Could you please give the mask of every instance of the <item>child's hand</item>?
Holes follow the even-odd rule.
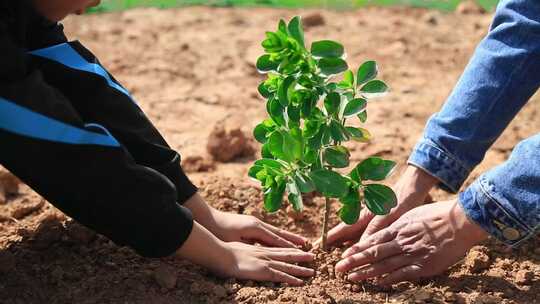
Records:
[[[251,244],[257,242],[266,246],[277,247],[291,247],[302,246],[306,244],[308,240],[300,236],[273,226],[262,221],[252,216],[228,213],[215,210],[214,215],[216,230],[214,234],[224,241],[231,242],[242,242]]]
[[[294,247],[297,245],[301,246],[306,244],[308,240],[302,237],[278,228],[264,222],[252,216],[229,213],[223,212],[209,207],[197,193],[183,205],[191,210],[195,220],[223,241],[230,242],[260,243],[267,246],[278,247]]]
[[[178,256],[207,268],[220,276],[263,281],[283,282],[293,285],[300,285],[304,282],[297,277],[308,277],[314,275],[314,269],[298,266],[293,263],[314,261],[314,254],[291,248],[270,248],[251,245],[238,242],[225,242],[220,240],[195,221],[193,228],[189,237],[177,252]]]
[[[263,281],[282,282],[297,286],[304,283],[299,277],[311,277],[315,273],[313,269],[300,266],[293,264],[300,262],[309,262],[314,260],[314,254],[291,248],[272,248],[249,245],[244,243],[236,242],[226,243],[226,245],[232,253],[232,259],[228,263],[223,275],[243,279],[249,279],[259,281]]]

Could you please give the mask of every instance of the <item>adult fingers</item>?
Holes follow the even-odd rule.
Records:
[[[346,272],[351,270],[355,268],[363,266],[367,264],[373,264],[383,260],[389,257],[395,256],[402,252],[401,247],[396,241],[392,241],[390,242],[384,243],[371,247],[360,252],[349,256],[340,261],[336,265],[336,271],[342,272]]]
[[[297,245],[303,246],[304,245],[308,242],[308,239],[296,234],[290,232],[283,229],[281,229],[267,223],[261,222],[264,227],[269,230],[281,237]]]
[[[368,248],[380,244],[392,241],[395,237],[394,233],[388,229],[384,229],[372,235],[366,239],[362,240],[362,239],[357,243],[352,246],[348,249],[342,254],[342,258],[345,258],[349,256],[367,249]]]
[[[397,255],[382,260],[378,262],[366,266],[354,271],[348,275],[348,279],[352,281],[360,281],[390,273],[398,269],[410,264],[412,261],[412,257],[403,255]]]
[[[313,276],[315,273],[314,269],[299,266],[279,261],[270,261],[269,264],[272,268],[286,273],[297,277],[309,277]]]
[[[421,267],[413,264],[414,265],[409,265],[398,269],[392,272],[385,277],[379,280],[378,283],[382,285],[389,285],[404,281],[410,281],[415,280],[421,277],[423,272]]]

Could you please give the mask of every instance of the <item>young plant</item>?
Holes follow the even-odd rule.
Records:
[[[348,119],[354,118],[366,123],[368,99],[384,94],[389,89],[383,81],[375,79],[377,75],[377,64],[373,61],[365,61],[355,73],[348,69],[343,46],[338,42],[327,40],[313,42],[309,51],[305,46],[303,29],[300,17],[295,17],[287,24],[282,19],[276,32],[266,32],[266,39],[261,43],[266,53],[258,59],[256,65],[259,71],[267,75],[267,79],[259,85],[258,90],[267,101],[266,106],[269,117],[254,128],[254,136],[262,145],[262,159],[256,161],[249,171],[249,176],[261,182],[264,192],[264,207],[269,213],[281,209],[284,193],[288,193],[288,200],[296,212],[303,210],[302,194],[317,191],[326,198],[322,232],[322,247],[325,251],[331,197],[341,201],[339,216],[344,223],[353,224],[358,220],[362,202],[374,214],[383,215],[396,205],[396,197],[391,188],[374,182],[383,181],[395,167],[395,162],[377,157],[369,157],[356,166],[349,174],[343,175],[333,169],[349,167],[350,152],[341,144],[350,140],[366,143],[372,138],[368,130],[346,124]],[[343,73],[342,81],[337,82],[332,81],[336,76]]]

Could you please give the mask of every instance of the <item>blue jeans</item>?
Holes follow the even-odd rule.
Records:
[[[459,81],[441,110],[429,119],[423,137],[417,144],[408,162],[423,169],[440,180],[443,188],[452,192],[457,192],[476,165],[482,161],[486,152],[524,105],[540,86],[540,1],[520,0],[502,0],[499,4],[489,33],[480,43]],[[516,246],[528,238],[537,234],[540,229],[540,133],[519,143],[507,161],[485,173],[459,195],[459,201],[468,217],[496,238],[509,245]]]

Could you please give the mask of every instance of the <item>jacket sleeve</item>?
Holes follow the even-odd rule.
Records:
[[[83,118],[73,105],[72,100],[53,86],[43,77],[43,73],[27,54],[17,47],[8,37],[5,28],[0,24],[0,110],[0,141],[2,145],[0,152],[0,163],[58,208],[81,223],[108,237],[119,245],[128,245],[142,255],[149,257],[162,257],[174,253],[188,237],[192,228],[192,217],[189,210],[177,204],[178,197],[175,185],[165,175],[154,168],[138,163],[125,146],[106,127],[95,121]]]
[[[452,192],[457,192],[476,165],[482,161],[486,152],[539,87],[540,83],[540,10],[540,2],[523,0],[503,0],[499,4],[489,33],[480,43],[460,79],[441,110],[430,118],[425,129],[423,138],[419,141],[409,159],[409,163],[421,168],[441,180],[443,188]]]

